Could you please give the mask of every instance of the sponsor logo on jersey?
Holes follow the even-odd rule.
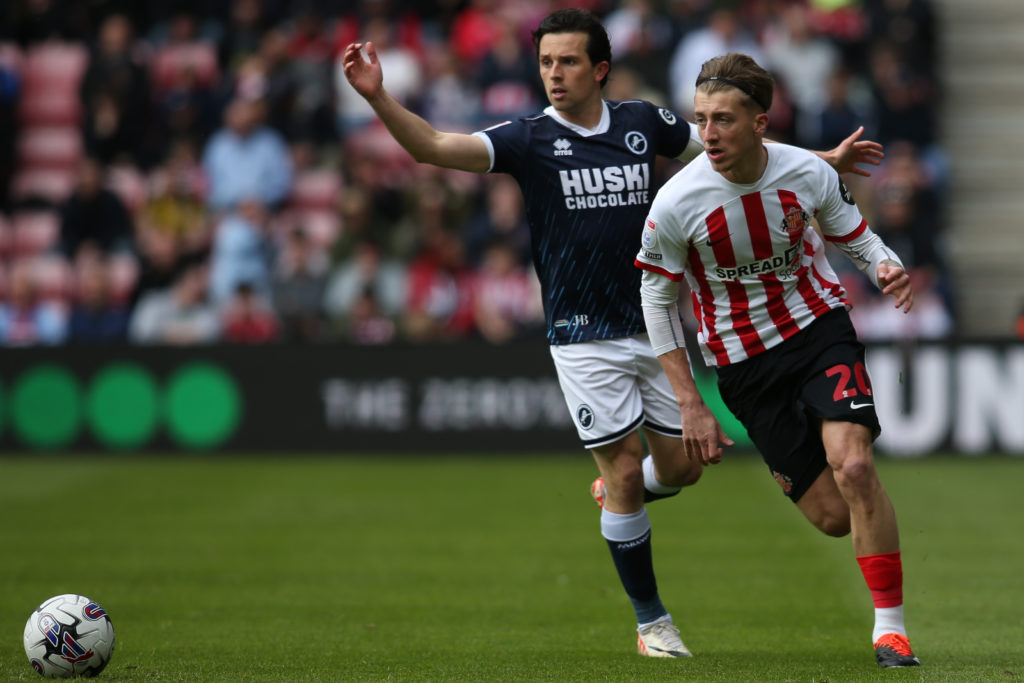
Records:
[[[645,204],[649,202],[650,170],[647,163],[599,168],[562,170],[558,172],[567,208],[571,210],[580,209],[601,208]]]
[[[577,314],[570,318],[564,318],[554,321],[553,326],[557,328],[564,328],[572,325],[579,326],[587,326],[591,324],[588,314]]]
[[[643,155],[647,150],[647,139],[643,134],[637,131],[629,131],[625,137],[625,143],[634,154]]]
[[[555,149],[554,152],[554,156],[572,156],[571,143],[570,141],[563,138],[559,138],[554,141],[553,145]]]
[[[781,255],[755,261],[732,268],[715,267],[715,275],[721,280],[735,280],[745,277],[771,272],[775,272],[780,277],[788,277],[797,266],[803,247],[801,242],[790,247]]]
[[[782,221],[782,228],[790,235],[802,235],[807,228],[810,218],[800,207],[791,206]]]
[[[661,117],[667,124],[671,125],[675,125],[677,119],[673,112],[667,109],[663,108],[659,108],[658,112]]]
[[[657,225],[655,221],[647,219],[642,235],[642,245],[644,249],[654,249],[657,245]]]

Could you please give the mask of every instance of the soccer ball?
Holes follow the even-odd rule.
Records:
[[[24,645],[26,654],[33,668],[42,676],[53,678],[64,678],[76,676],[96,676],[106,667],[113,653],[115,641],[114,627],[106,611],[95,602],[83,595],[65,594],[53,597],[41,604],[28,619],[24,632]]]

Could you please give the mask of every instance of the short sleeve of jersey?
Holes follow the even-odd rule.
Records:
[[[657,154],[671,158],[679,158],[696,139],[697,145],[702,145],[696,126],[682,119],[668,109],[645,102],[644,103],[650,110],[655,128],[658,132],[658,141]]]
[[[635,259],[643,269],[661,274],[674,281],[681,281],[685,265],[684,260],[688,251],[688,240],[685,234],[685,228],[680,222],[679,212],[672,209],[677,204],[671,192],[658,193],[652,204],[642,232],[640,250]]]
[[[486,137],[489,141],[493,156],[490,172],[499,173],[507,173],[517,177],[523,166],[524,155],[529,153],[530,147],[530,128],[521,121],[507,121],[481,131],[477,135]]]
[[[841,241],[859,231],[864,223],[864,219],[858,208],[852,195],[836,171],[824,161],[814,157],[818,160],[817,169],[823,194],[817,219],[826,238]]]

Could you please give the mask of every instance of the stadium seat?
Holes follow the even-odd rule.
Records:
[[[219,69],[216,50],[212,44],[207,42],[193,42],[165,46],[159,49],[152,59],[151,72],[155,88],[159,92],[164,92],[181,82],[182,77],[193,78],[201,89],[209,89],[216,83],[219,76]]]
[[[79,128],[72,126],[31,126],[22,130],[18,137],[18,159],[23,168],[40,168],[73,169],[81,158],[83,151],[83,142]]]
[[[32,258],[33,278],[36,284],[38,294],[41,299],[61,303],[67,303],[71,295],[72,287],[72,272],[71,267],[66,258],[59,254],[52,253],[38,255]]]
[[[89,55],[85,46],[79,43],[61,42],[44,42],[32,46],[27,50],[23,66],[23,78],[26,90],[51,90],[76,91],[88,65]]]
[[[17,257],[27,257],[37,255],[49,250],[55,249],[59,243],[60,235],[60,220],[59,215],[56,211],[48,210],[34,210],[30,211],[18,211],[11,216],[11,253]]]
[[[30,125],[45,125],[49,126],[76,125],[81,118],[82,110],[78,89],[88,64],[89,54],[83,45],[72,43],[49,42],[31,46],[24,57],[22,70],[23,86],[18,109],[20,120]]]
[[[288,203],[298,209],[337,209],[342,189],[342,181],[340,173],[333,169],[311,169],[299,173],[294,180]]]
[[[54,91],[37,90],[23,93],[18,105],[18,116],[20,121],[27,125],[59,126],[72,125],[77,125],[81,119],[83,111],[80,99],[77,93]]]
[[[68,170],[44,168],[24,169],[18,171],[12,181],[10,190],[11,198],[17,201],[40,200],[55,206],[66,200],[73,190],[75,179],[75,170]]]
[[[0,41],[0,69],[10,71],[20,75],[24,69],[24,55],[20,47],[15,43]]]

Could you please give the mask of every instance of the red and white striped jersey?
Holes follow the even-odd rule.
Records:
[[[840,243],[862,269],[878,261],[880,249],[891,254],[869,228],[835,170],[812,152],[781,144],[768,144],[768,166],[758,182],[747,185],[733,184],[712,168],[705,154],[698,157],[663,186],[652,203],[635,264],[645,270],[641,291],[644,305],[668,306],[675,303],[681,279],[685,278],[692,292],[701,350],[707,365],[720,366],[742,361],[784,341],[832,309],[849,306],[844,290],[824,254],[822,241],[811,222],[816,219],[826,239]]]

